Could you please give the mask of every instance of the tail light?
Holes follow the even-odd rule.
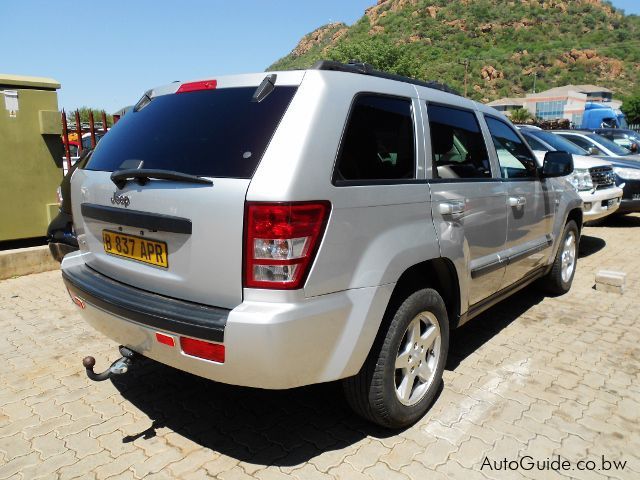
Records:
[[[244,286],[252,288],[285,289],[297,289],[303,285],[312,263],[324,231],[331,207],[329,202],[321,201],[317,202],[271,203],[248,202],[246,206],[245,221]]]

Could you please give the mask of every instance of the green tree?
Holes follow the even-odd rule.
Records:
[[[511,120],[515,123],[525,123],[532,118],[532,117],[529,111],[523,108],[518,108],[510,111],[510,116]]]
[[[337,45],[330,53],[330,59],[342,62],[347,62],[351,60],[372,64],[376,69],[407,76],[419,76],[419,62],[407,53],[407,49],[378,39],[368,39],[363,41],[352,43],[343,42]]]
[[[95,108],[84,106],[78,109],[80,115],[80,119],[81,123],[89,123],[89,115],[90,111],[93,111],[94,121],[97,123],[102,121],[102,114],[103,110]],[[111,128],[113,121],[112,114],[107,113],[107,126]],[[70,111],[72,112],[67,112],[67,118],[75,118],[75,111]]]
[[[621,109],[625,115],[628,123],[632,124],[636,124],[640,123],[640,93],[638,93],[633,96],[626,98],[622,105]]]

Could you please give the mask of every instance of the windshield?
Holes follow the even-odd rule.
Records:
[[[83,137],[82,140],[83,149],[86,149],[91,148],[91,138],[92,137],[88,136],[87,137]],[[99,134],[95,133],[95,139],[96,143],[102,138],[103,134]]]
[[[169,170],[205,177],[251,178],[297,87],[277,87],[260,102],[251,101],[257,87],[230,88],[163,95],[156,97],[137,111],[133,110],[123,116],[104,138],[98,143],[90,160],[85,168],[89,170],[116,171],[125,160],[144,160],[143,168]]]
[[[621,156],[625,156],[631,154],[631,151],[598,134],[586,134],[587,137],[600,144],[611,151],[616,155]]]
[[[558,135],[545,131],[534,131],[532,132],[526,132],[531,135],[540,139],[548,144],[557,151],[562,151],[577,155],[590,155],[587,151],[568,140]]]

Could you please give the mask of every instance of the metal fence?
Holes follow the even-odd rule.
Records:
[[[64,146],[65,155],[64,174],[68,172],[75,161],[82,153],[83,149],[83,134],[89,134],[90,140],[90,148],[94,148],[97,142],[96,135],[102,129],[102,135],[108,131],[107,114],[103,111],[101,112],[102,122],[95,122],[92,110],[89,113],[89,123],[81,123],[79,111],[77,109],[74,114],[75,118],[75,123],[68,118],[64,109],[61,114],[62,118],[62,138]],[[71,141],[69,137],[73,135],[77,150],[76,156],[71,154]],[[112,125],[119,121],[120,115],[112,115]]]
[[[640,132],[640,124],[631,124],[627,127],[630,127],[628,128],[637,132]]]

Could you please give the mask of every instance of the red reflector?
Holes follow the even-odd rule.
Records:
[[[217,80],[206,80],[204,81],[199,81],[195,82],[183,83],[178,89],[175,93],[181,93],[197,91],[204,90],[212,90],[216,89],[217,85]]]
[[[156,332],[155,336],[157,341],[162,344],[169,345],[167,346],[173,347],[175,346],[175,342],[173,338],[173,337],[160,333]]]
[[[71,295],[71,301],[77,305],[84,310],[85,305],[83,301],[79,298],[74,295]]]
[[[189,355],[213,361],[220,363],[224,363],[225,359],[225,347],[221,344],[212,343],[196,339],[184,337],[180,337],[180,342],[183,352]]]

